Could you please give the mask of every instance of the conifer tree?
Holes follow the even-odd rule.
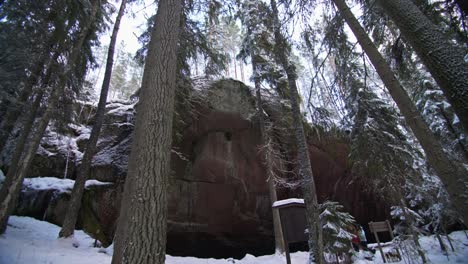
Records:
[[[85,185],[91,166],[92,159],[96,150],[96,146],[104,119],[105,110],[112,72],[114,52],[116,42],[121,20],[123,16],[127,2],[127,0],[122,0],[116,19],[110,41],[104,78],[99,101],[94,120],[94,124],[85,150],[80,169],[74,184],[66,215],[59,234],[59,237],[68,237],[73,235],[78,217]]]
[[[95,0],[88,6],[84,7],[89,16],[85,23],[79,28],[78,35],[64,69],[59,74],[57,83],[55,85],[44,113],[38,121],[34,131],[31,131],[31,137],[29,145],[26,147],[20,160],[18,160],[19,164],[11,164],[16,170],[9,170],[6,176],[6,179],[0,191],[0,234],[5,231],[9,216],[13,210],[25,176],[28,171],[35,153],[39,147],[40,141],[49,123],[51,117],[61,97],[64,93],[70,74],[79,63],[81,52],[84,44],[86,40],[90,40],[89,36],[96,33],[95,22],[98,11],[101,7],[101,1]],[[18,149],[24,146],[17,146]],[[29,131],[22,131],[24,133]]]
[[[330,254],[336,255],[340,255],[344,253],[349,253],[352,249],[350,241],[354,235],[348,231],[351,226],[355,224],[354,218],[348,213],[343,211],[343,206],[336,202],[330,201],[326,201],[320,205],[320,215],[321,227],[323,230],[324,251]]]
[[[319,227],[319,211],[315,183],[311,166],[308,148],[303,126],[299,103],[299,95],[296,83],[297,77],[295,65],[291,61],[291,49],[286,39],[282,33],[278,10],[275,0],[270,0],[270,7],[271,5],[274,33],[274,42],[275,40],[274,52],[276,59],[286,73],[290,93],[289,97],[291,104],[294,132],[296,137],[298,170],[299,177],[303,180],[302,189],[306,206],[306,216],[309,229],[309,248],[311,255],[311,260],[313,259],[320,264],[324,262],[323,254],[322,231]]]
[[[275,184],[275,179],[272,156],[269,154],[274,151],[269,143],[272,136],[266,127],[266,117],[264,113],[264,108],[261,87],[262,81],[274,80],[269,74],[274,67],[274,63],[271,58],[273,54],[271,52],[274,44],[267,41],[273,37],[273,30],[271,26],[268,22],[269,10],[267,5],[261,2],[255,1],[245,1],[240,8],[240,15],[243,25],[247,28],[240,55],[239,57],[243,59],[249,56],[251,60],[252,69],[256,95],[257,111],[259,122],[264,159],[264,163],[266,167],[270,198],[272,204],[277,200],[277,196]],[[272,210],[275,239],[276,251],[281,253],[285,251],[283,236],[278,208]]]
[[[172,136],[172,128],[176,85],[177,57],[177,46],[179,35],[179,29],[183,3],[178,0],[161,0],[159,2],[148,50],[141,90],[140,103],[137,114],[132,149],[129,159],[128,171],[122,203],[112,263],[136,263],[161,264],[165,263],[167,212],[167,191],[170,168],[170,159]]]
[[[0,17],[4,19],[0,23],[2,34],[1,48],[4,53],[0,59],[2,83],[2,94],[1,99],[3,105],[7,105],[6,113],[1,117],[0,136],[0,152],[3,150],[18,118],[22,113],[33,92],[33,89],[40,81],[52,62],[52,53],[58,49],[61,42],[64,42],[70,32],[70,25],[76,24],[76,18],[72,16],[65,16],[74,12],[73,8],[64,8],[65,4],[48,0],[32,1],[18,1],[8,1],[0,8]],[[64,10],[63,15],[69,19],[59,17],[56,10]]]
[[[380,0],[376,2],[383,8],[385,12],[399,28],[403,36],[411,45],[422,60],[450,102],[461,121],[466,133],[468,132],[468,95],[466,91],[468,91],[468,65],[464,60],[466,50],[454,44],[448,39],[441,32],[422,12],[411,0],[384,1]]]
[[[398,81],[390,68],[350,10],[344,0],[333,0],[334,3],[357,38],[363,49],[366,53],[389,92],[392,97],[395,101],[406,122],[413,132],[423,148],[430,165],[435,170],[447,189],[453,203],[462,216],[465,222],[468,221],[468,208],[466,196],[466,184],[468,180],[466,169],[459,164],[452,162],[444,152],[442,146],[433,135],[429,129],[406,92]]]

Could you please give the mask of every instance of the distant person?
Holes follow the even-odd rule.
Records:
[[[359,232],[356,226],[354,225],[351,226],[352,240],[351,238],[352,245],[355,251],[359,251],[360,247],[361,247],[359,235]]]
[[[368,243],[367,240],[364,229],[363,229],[361,225],[358,225],[359,233],[359,235],[360,243],[363,248],[367,248]]]
[[[368,244],[365,232],[361,225],[358,225],[357,227],[359,231],[360,247],[361,248],[365,251],[369,251],[373,253],[375,253],[375,249],[370,249],[368,248]]]

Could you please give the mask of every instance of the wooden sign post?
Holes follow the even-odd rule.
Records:
[[[288,199],[275,202],[272,206],[274,210],[279,210],[281,224],[283,232],[283,238],[285,249],[287,264],[291,264],[290,254],[289,249],[289,243],[301,242],[308,241],[308,234],[304,231],[307,227],[307,222],[305,212],[305,205],[303,199]]]
[[[381,254],[384,263],[386,263],[387,262],[381,246],[380,241],[378,236],[378,232],[389,232],[392,240],[394,239],[392,228],[388,220],[380,222],[370,222],[369,225],[370,231],[373,233],[376,240],[378,244],[378,248]],[[398,255],[401,261],[401,255],[398,249],[399,248],[396,248]]]

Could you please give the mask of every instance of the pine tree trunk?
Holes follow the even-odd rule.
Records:
[[[22,130],[20,135],[16,142],[15,151],[14,151],[6,177],[0,192],[0,202],[6,199],[8,193],[6,187],[4,190],[3,186],[9,186],[13,183],[14,177],[13,178],[14,173],[12,172],[16,172],[25,146],[26,146],[26,141],[30,133],[42,99],[43,98],[44,90],[42,90],[37,94],[29,113],[22,123]],[[0,233],[2,233],[6,227],[6,222],[0,224]]]
[[[60,54],[56,51],[51,58],[50,54],[53,50],[55,46],[59,46],[65,38],[60,37],[60,30],[56,29],[50,38],[49,38],[44,46],[44,51],[42,51],[30,74],[24,85],[19,96],[16,100],[15,104],[8,109],[5,116],[2,121],[0,131],[0,152],[1,154],[18,119],[21,115],[24,109],[26,103],[33,92],[33,89],[40,79],[41,72],[45,69],[48,70],[55,62]],[[50,21],[44,21],[42,26],[46,27]],[[68,30],[71,26],[70,24],[67,28]]]
[[[41,88],[35,96],[34,100],[31,106],[28,110],[28,114],[25,118],[22,123],[22,128],[21,133],[19,137],[16,141],[15,149],[8,170],[5,180],[2,187],[0,191],[0,201],[4,201],[8,195],[8,190],[5,186],[10,186],[14,182],[16,173],[20,164],[21,155],[23,154],[23,151],[26,146],[26,142],[29,136],[34,124],[35,119],[37,115],[44,94],[50,82],[53,70],[53,65],[50,64],[48,68],[47,72],[42,84]],[[3,233],[5,231],[7,222],[3,221],[4,222],[0,222],[0,233]],[[54,62],[58,57],[60,53],[56,52],[53,57]]]
[[[92,159],[96,150],[96,146],[104,119],[105,110],[112,72],[116,42],[121,20],[124,14],[126,4],[127,0],[122,0],[118,14],[115,21],[108,52],[105,73],[100,95],[99,101],[95,116],[94,124],[83,157],[81,166],[74,184],[66,215],[61,229],[59,233],[59,237],[68,237],[73,235],[78,216],[81,206],[81,202],[84,191],[85,185],[92,162]]]
[[[320,221],[319,216],[319,211],[315,183],[311,166],[308,148],[302,121],[302,114],[301,114],[298,100],[299,96],[297,89],[295,71],[292,65],[289,65],[286,70],[288,78],[288,82],[290,89],[290,96],[294,128],[297,145],[297,149],[299,172],[299,176],[303,182],[301,187],[306,205],[306,213],[309,230],[309,246],[310,250],[313,250],[315,263],[322,264],[324,259],[323,255],[322,232],[321,228],[319,228]]]
[[[47,105],[46,111],[35,126],[36,127],[29,144],[22,155],[18,165],[15,170],[9,169],[5,181],[0,191],[0,196],[2,199],[0,202],[0,234],[5,232],[9,216],[13,211],[24,179],[28,171],[39,145],[41,140],[50,120],[50,118],[60,98],[64,91],[69,75],[73,68],[78,58],[81,54],[81,49],[91,26],[96,16],[100,1],[94,0],[90,16],[86,23],[81,30],[80,34],[72,50],[67,64],[59,77],[59,81],[52,94]]]
[[[413,132],[423,148],[430,166],[433,167],[443,183],[448,193],[453,204],[462,217],[465,223],[468,223],[468,211],[466,191],[466,187],[468,183],[468,176],[466,171],[460,164],[452,162],[444,152],[442,147],[430,130],[406,92],[398,81],[388,64],[379,52],[346,4],[344,0],[333,0],[333,1],[358,40],[361,46],[366,53],[399,109],[405,120]]]
[[[466,133],[468,133],[468,64],[464,60],[465,53],[464,49],[453,44],[424,14],[411,0],[378,0],[378,4],[383,7],[386,14],[391,18],[401,31],[404,38],[408,41],[422,60],[446,96],[453,107],[463,126]]]
[[[241,59],[240,64],[240,69],[241,81],[244,82],[245,82],[244,71],[244,63]]]
[[[319,211],[315,183],[311,166],[307,142],[304,131],[302,116],[298,100],[300,97],[297,89],[296,82],[297,77],[295,67],[288,59],[287,51],[288,49],[286,41],[281,34],[277,8],[275,0],[271,0],[270,3],[273,11],[275,43],[276,55],[285,71],[287,76],[290,93],[290,97],[293,119],[293,123],[297,146],[298,167],[299,177],[303,180],[302,189],[306,207],[306,216],[309,229],[309,248],[311,255],[318,264],[324,263],[322,231],[320,227]]]
[[[36,95],[34,96],[34,100],[30,108],[26,109],[28,113],[24,119],[21,126],[21,132],[19,137],[16,141],[15,147],[8,171],[16,171],[28,137],[29,136],[40,106],[40,104],[43,98],[44,94],[48,88],[54,69],[53,63],[57,60],[60,54],[59,52],[55,52],[52,59],[50,64],[48,66],[47,71],[41,86],[38,90]],[[4,200],[4,193],[0,193],[0,200]],[[7,182],[12,179],[7,177],[6,182]]]
[[[263,102],[261,94],[261,81],[258,75],[257,62],[256,64],[255,55],[251,54],[252,62],[252,67],[253,71],[256,94],[257,104],[257,110],[259,118],[259,122],[261,138],[261,145],[265,150],[264,161],[266,168],[270,199],[271,205],[277,200],[277,196],[275,184],[274,179],[273,165],[272,163],[273,161],[269,153],[271,146],[266,147],[266,144],[268,144],[267,140],[269,136],[266,131],[264,114]],[[278,208],[272,208],[273,224],[275,239],[275,252],[280,253],[285,253],[285,245],[284,243],[283,234],[279,212]]]
[[[145,67],[141,91],[140,103],[137,113],[132,149],[129,159],[128,171],[122,203],[117,239],[112,263],[136,263],[163,264],[165,259],[167,224],[167,196],[168,180],[170,172],[170,160],[172,136],[172,128],[176,83],[177,47],[182,6],[182,0],[160,0],[159,2]]]
[[[43,70],[48,56],[50,56],[49,52],[44,52],[41,57],[36,64],[19,96],[14,104],[10,106],[4,118],[3,118],[0,130],[0,153],[2,152],[15,125],[18,118],[21,114],[24,106],[28,99],[32,93],[34,85],[36,85],[40,75]]]
[[[233,56],[234,69],[235,79],[239,78],[238,77],[237,70],[237,62],[235,54]]]

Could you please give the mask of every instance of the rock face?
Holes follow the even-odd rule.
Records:
[[[345,207],[346,211],[350,212],[363,227],[367,230],[367,223],[371,221],[382,221],[388,219],[390,214],[388,205],[370,193],[366,193],[365,182],[360,181],[358,177],[350,173],[351,169],[348,159],[349,149],[349,143],[347,137],[328,137],[324,136],[320,140],[309,140],[309,147],[310,157],[317,189],[319,202],[327,200],[338,201]]]
[[[190,107],[176,109],[191,109],[177,114],[171,168],[168,209],[169,213],[167,250],[169,254],[208,257],[242,257],[245,253],[262,254],[272,253],[274,249],[270,202],[264,165],[259,154],[260,134],[255,117],[255,103],[249,88],[240,82],[232,80],[223,80],[214,82],[195,81],[195,89],[188,94]],[[109,104],[107,117],[90,177],[102,181],[115,183],[111,185],[94,187],[86,191],[79,226],[107,245],[112,240],[120,205],[120,200],[131,144],[131,133],[133,129],[134,104]],[[350,174],[347,159],[349,148],[346,138],[338,139],[332,137],[318,141],[311,134],[309,144],[313,169],[320,201],[327,199],[335,200],[341,203],[362,223],[384,219],[387,214],[384,206],[376,203],[372,196],[362,192],[360,186]],[[60,224],[63,219],[68,197],[67,193],[55,194],[54,190],[38,191],[24,189],[16,212]],[[297,190],[280,189],[278,198],[300,197]],[[78,150],[82,143],[77,140]]]
[[[169,192],[169,220],[168,251],[178,255],[206,255],[216,253],[214,257],[229,256],[239,256],[244,252],[254,251],[260,253],[272,252],[273,244],[270,204],[264,169],[262,162],[257,154],[260,141],[259,133],[251,119],[255,113],[254,103],[247,87],[240,82],[230,81],[221,81],[211,86],[206,95],[208,104],[196,104],[195,109],[198,114],[193,117],[182,134],[182,138],[176,148],[181,155],[172,154],[172,163],[173,175]],[[262,240],[266,243],[257,243]]]

